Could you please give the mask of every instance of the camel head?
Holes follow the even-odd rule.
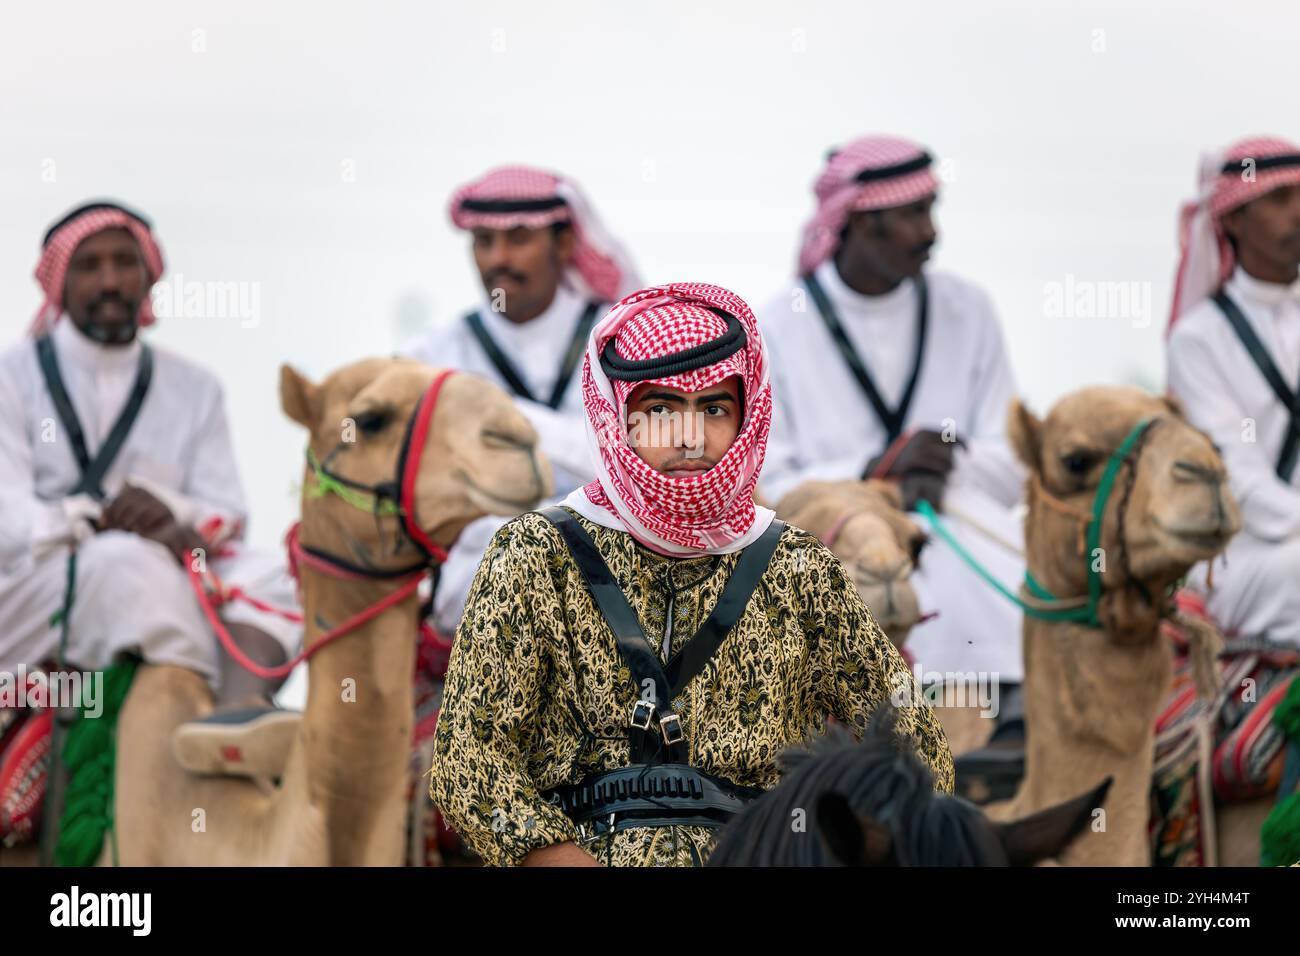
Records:
[[[532,508],[553,490],[550,466],[537,449],[536,430],[500,389],[477,377],[457,372],[444,380],[429,424],[414,491],[417,525],[437,544],[448,549],[468,523],[489,514],[512,515]],[[402,358],[364,359],[334,372],[317,385],[286,364],[281,367],[280,394],[284,413],[308,429],[310,451],[333,473],[359,484],[372,487],[396,480],[405,434],[417,404],[438,371],[417,361]],[[309,468],[304,484],[302,540],[369,569],[387,569],[408,565],[419,556],[415,545],[403,534],[398,516],[381,517],[334,494],[321,495]]]
[[[1134,388],[1098,387],[1077,391],[1058,402],[1044,419],[1037,418],[1018,402],[1011,403],[1008,436],[1030,473],[1029,510],[1025,525],[1027,564],[1032,575],[1058,598],[1087,594],[1089,565],[1100,571],[1103,593],[1098,613],[1109,635],[1116,640],[1154,640],[1168,589],[1196,563],[1219,555],[1242,524],[1239,509],[1229,490],[1224,462],[1208,438],[1185,420],[1177,403]],[[1115,478],[1105,505],[1097,550],[1088,554],[1086,530],[1109,459],[1144,419],[1152,423],[1137,439]]]
[[[881,480],[828,482],[808,481],[786,494],[776,509],[781,518],[818,536],[844,564],[859,593],[886,634],[899,648],[920,618],[919,601],[909,580],[927,536],[903,511],[901,496],[896,486]]]

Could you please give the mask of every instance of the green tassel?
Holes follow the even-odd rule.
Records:
[[[1274,710],[1272,721],[1290,741],[1300,742],[1300,678],[1293,678],[1287,692]]]
[[[96,863],[103,848],[105,833],[112,828],[115,763],[115,735],[118,716],[132,683],[137,662],[130,660],[111,666],[103,672],[102,712],[98,718],[87,718],[84,705],[82,714],[69,729],[62,750],[62,761],[69,775],[55,854],[56,866],[91,866]]]
[[[1265,866],[1289,866],[1300,861],[1300,791],[1281,798],[1277,803],[1261,827],[1261,863]],[[1274,711],[1272,721],[1284,734],[1292,747],[1300,747],[1300,677],[1293,678],[1286,694]]]
[[[1287,866],[1300,861],[1300,793],[1293,793],[1277,804],[1261,827],[1261,862],[1263,866]]]

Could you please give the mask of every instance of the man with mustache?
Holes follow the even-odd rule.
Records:
[[[804,232],[796,278],[760,312],[773,351],[776,404],[771,453],[761,490],[773,502],[807,479],[846,480],[876,476],[898,481],[909,511],[923,500],[944,511],[956,537],[1001,580],[1015,583],[1023,577],[1019,528],[1011,510],[1020,499],[1024,477],[1004,436],[1004,424],[1015,384],[996,314],[987,295],[969,281],[925,267],[937,236],[933,213],[939,186],[929,153],[917,145],[894,137],[867,136],[832,152],[814,187],[818,205]],[[1006,727],[1016,729],[1014,688],[1022,679],[1019,611],[980,579],[947,544],[932,540],[912,578],[923,606],[939,615],[911,632],[907,649],[921,667],[943,672],[988,672],[1003,684],[1001,711]]]
[[[149,292],[163,272],[163,255],[146,218],[115,202],[92,202],[72,210],[47,231],[35,275],[45,297],[27,338],[0,356],[0,467],[0,671],[64,660],[72,668],[103,669],[125,654],[192,669],[208,679],[216,691],[220,722],[177,734],[177,757],[193,771],[259,774],[262,754],[280,752],[297,717],[271,708],[274,685],[248,673],[222,650],[195,597],[185,570],[195,561],[264,602],[291,610],[298,602],[282,555],[240,547],[246,511],[219,383],[212,374],[185,358],[142,341],[141,330],[155,323]],[[230,603],[220,611],[240,650],[265,667],[284,662],[300,643],[301,626],[241,603]]]
[[[540,447],[553,464],[557,494],[562,496],[592,477],[583,436],[581,395],[575,375],[589,331],[608,304],[638,284],[624,248],[611,237],[576,184],[564,177],[527,166],[500,167],[455,190],[448,209],[453,225],[470,233],[472,253],[485,293],[479,306],[458,320],[430,332],[406,348],[405,353],[435,366],[455,368],[482,376],[510,392],[538,431]],[[465,529],[441,571],[433,614],[437,626],[448,634],[455,629],[471,581],[487,543],[504,519],[484,518]]]
[[[930,706],[918,697],[908,667],[866,609],[839,561],[810,534],[784,525],[753,499],[772,417],[769,359],[752,312],[738,296],[714,285],[683,283],[640,290],[617,303],[591,332],[582,369],[587,441],[597,477],[556,506],[516,518],[496,533],[478,570],[453,651],[435,742],[429,793],[451,824],[490,865],[702,865],[718,828],[749,799],[778,782],[777,755],[833,718],[860,731],[876,708],[901,694],[900,725],[933,771],[935,788],[951,791],[952,763],[945,736]],[[796,839],[820,839],[811,824]]]
[[[1261,137],[1244,140],[1202,157],[1198,198],[1184,207],[1180,220],[1181,255],[1168,334],[1167,365],[1169,391],[1180,400],[1190,421],[1206,432],[1219,448],[1243,516],[1244,529],[1230,544],[1220,565],[1199,568],[1195,580],[1208,591],[1207,608],[1224,631],[1300,644],[1300,475],[1296,466],[1300,451],[1300,197],[1300,146],[1279,138]]]

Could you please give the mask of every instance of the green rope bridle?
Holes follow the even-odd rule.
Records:
[[[402,509],[397,502],[388,497],[381,496],[372,491],[350,486],[326,471],[309,447],[306,451],[306,457],[315,479],[315,485],[306,491],[311,498],[319,498],[332,493],[354,507],[366,512],[381,516],[402,514]]]
[[[923,499],[917,503],[917,511],[924,516],[936,534],[973,570],[999,593],[1018,606],[1027,616],[1049,621],[1078,623],[1097,630],[1103,627],[1098,612],[1102,591],[1102,574],[1096,567],[1095,555],[1099,548],[1105,511],[1119,473],[1156,419],[1145,419],[1137,423],[1111,455],[1094,496],[1086,534],[1087,598],[1061,599],[1053,595],[1026,570],[1024,586],[1030,597],[1024,598],[999,581],[960,544],[929,502]]]

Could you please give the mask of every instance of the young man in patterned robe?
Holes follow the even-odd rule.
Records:
[[[753,500],[772,416],[768,360],[753,314],[740,297],[712,285],[680,284],[642,290],[623,299],[595,327],[587,346],[582,379],[589,445],[598,477],[553,509],[520,516],[497,532],[477,573],[453,651],[435,746],[430,793],[450,824],[491,865],[699,865],[708,857],[718,827],[737,806],[778,781],[777,755],[834,719],[860,730],[882,702],[901,704],[900,730],[912,736],[939,789],[952,791],[952,761],[943,730],[915,688],[907,666],[864,606],[839,561],[811,535],[783,524]]]

